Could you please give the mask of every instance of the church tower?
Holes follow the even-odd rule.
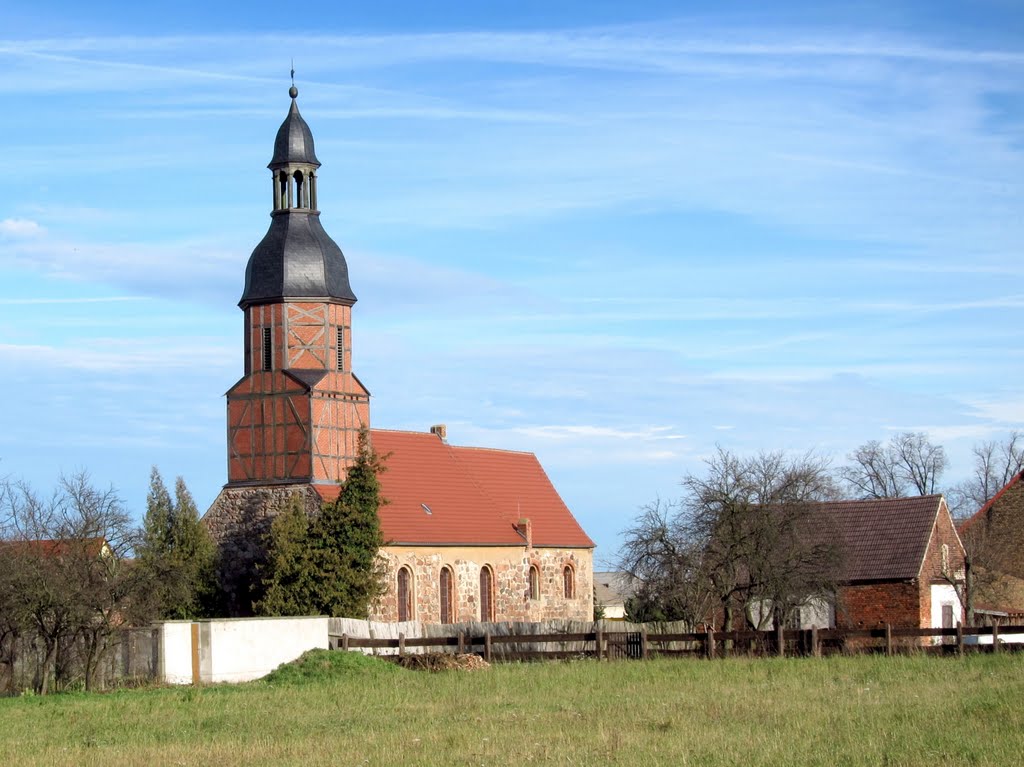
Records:
[[[238,486],[304,482],[315,484],[338,483],[356,454],[359,429],[369,426],[369,394],[351,371],[351,314],[356,298],[349,284],[347,263],[341,250],[322,227],[318,207],[318,168],[312,134],[297,106],[297,89],[292,85],[290,111],[278,131],[269,168],[272,176],[273,206],[269,230],[249,258],[240,306],[244,314],[244,377],[228,391],[228,486]]]
[[[240,579],[250,578],[259,552],[253,548],[272,518],[296,498],[312,512],[324,497],[336,497],[337,487],[357,453],[359,431],[369,427],[369,393],[351,370],[351,316],[356,297],[351,288],[344,254],[321,225],[318,207],[319,168],[312,133],[298,110],[296,86],[291,86],[289,111],[276,136],[270,168],[273,194],[270,228],[249,257],[240,305],[244,315],[244,375],[227,393],[227,447],[228,481],[203,519],[220,546],[225,565]],[[236,613],[248,610],[246,593],[231,599]]]

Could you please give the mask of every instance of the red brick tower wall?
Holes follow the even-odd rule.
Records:
[[[357,450],[359,429],[369,426],[369,396],[351,372],[351,306],[324,302],[284,302],[250,307],[246,311],[245,376],[228,393],[228,485],[294,482],[336,482],[342,479]],[[264,331],[270,331],[270,370],[265,370]]]

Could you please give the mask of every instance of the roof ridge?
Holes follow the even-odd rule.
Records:
[[[527,450],[516,450],[504,448],[497,448],[473,445],[460,445],[454,444],[441,440],[442,444],[451,449],[463,451],[475,451],[522,455],[526,455],[536,457],[536,452]],[[372,427],[370,432],[385,432],[391,434],[403,434],[412,435],[425,438],[437,438],[435,434],[428,432],[417,431],[409,429],[399,429]]]
[[[450,445],[453,449],[469,451],[491,452],[532,456],[536,458],[536,454],[532,451],[522,450],[515,450],[503,448],[496,448],[480,446],[464,445]]]

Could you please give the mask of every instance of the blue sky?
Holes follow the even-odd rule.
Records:
[[[300,106],[318,141],[322,222],[347,255],[355,294],[354,368],[373,393],[373,426],[421,430],[446,422],[452,443],[533,450],[606,559],[637,509],[656,496],[669,497],[717,444],[744,454],[761,449],[818,450],[841,461],[856,445],[904,430],[925,430],[951,454],[950,483],[969,472],[971,445],[1023,428],[1024,214],[1024,5],[995,2],[953,3],[723,4],[726,11],[679,3],[375,4],[371,7],[179,4],[162,13],[143,4],[29,4],[0,10],[0,139],[7,171],[0,186],[0,473],[47,490],[60,472],[88,469],[97,483],[116,485],[132,510],[141,515],[151,464],[169,481],[182,474],[204,508],[227,478],[223,394],[242,373],[240,291],[246,259],[269,225],[269,161],[274,133],[287,112],[288,67],[294,57]]]

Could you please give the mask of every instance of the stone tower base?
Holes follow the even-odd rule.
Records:
[[[224,592],[225,608],[230,616],[248,616],[253,614],[253,602],[260,598],[258,567],[265,561],[266,552],[264,541],[274,517],[289,508],[291,503],[300,503],[310,516],[318,512],[322,503],[322,498],[310,483],[264,486],[225,486],[204,516],[203,521],[219,548],[218,577]]]

